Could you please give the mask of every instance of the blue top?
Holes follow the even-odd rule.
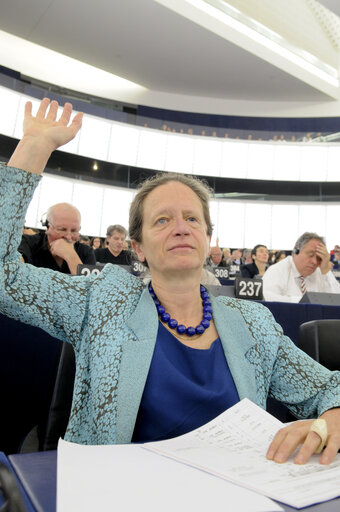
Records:
[[[187,346],[178,341],[159,321],[159,326],[156,344],[141,402],[132,441],[137,442],[146,442],[167,439],[182,435],[205,424],[239,401],[239,397],[222,348],[221,342],[218,337],[207,350],[196,349]]]

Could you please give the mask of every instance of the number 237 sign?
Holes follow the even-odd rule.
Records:
[[[242,277],[235,277],[235,297],[242,299],[263,300],[263,283],[262,279],[252,278],[254,279]]]

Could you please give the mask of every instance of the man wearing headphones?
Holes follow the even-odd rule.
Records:
[[[263,285],[265,301],[295,302],[299,302],[306,291],[317,292],[336,293],[340,293],[340,285],[335,278],[331,271],[330,256],[325,245],[324,239],[315,233],[306,232],[298,238],[295,244],[292,256],[289,256],[268,268],[263,277]]]
[[[80,220],[81,220],[80,212],[73,205],[66,203],[59,203],[49,208],[46,215],[46,220],[41,222],[46,228],[46,232],[41,232],[35,235],[23,235],[19,250],[24,261],[38,267],[45,267],[65,273],[76,275],[78,264],[85,264],[96,265],[96,260],[94,254],[93,249],[86,245],[79,243]]]

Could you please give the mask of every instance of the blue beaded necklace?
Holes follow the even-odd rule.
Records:
[[[171,318],[169,313],[166,312],[164,306],[162,306],[156,295],[150,282],[148,286],[149,292],[154,301],[160,318],[163,322],[168,324],[171,329],[176,329],[177,333],[182,335],[185,334],[190,337],[196,335],[202,335],[206,329],[210,326],[210,321],[212,318],[212,309],[210,300],[209,295],[207,291],[204,286],[200,285],[200,293],[202,301],[203,309],[203,316],[200,324],[195,327],[187,327],[182,324],[178,325],[178,321]]]

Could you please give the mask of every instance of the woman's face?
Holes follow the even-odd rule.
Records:
[[[140,261],[147,261],[152,275],[161,274],[162,275],[185,270],[201,269],[208,255],[210,239],[207,233],[207,227],[204,217],[202,205],[197,196],[188,186],[175,181],[156,187],[144,200],[143,214],[142,243],[133,242],[133,247]]]
[[[100,238],[94,238],[92,245],[93,249],[96,249],[100,247],[101,243]]]
[[[255,258],[255,264],[257,260],[259,263],[266,263],[268,262],[269,254],[267,247],[261,246],[257,248]]]

